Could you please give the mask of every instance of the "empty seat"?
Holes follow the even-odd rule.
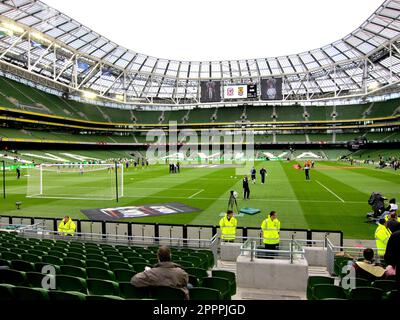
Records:
[[[191,288],[189,291],[190,300],[222,300],[222,296],[219,290],[211,288],[199,287],[195,288]]]
[[[108,295],[119,296],[119,287],[117,282],[107,280],[95,279],[88,279],[87,281],[88,291],[90,295]]]
[[[35,271],[34,264],[31,262],[29,262],[21,260],[12,260],[11,263],[11,268],[15,270],[30,272],[31,272]]]
[[[43,261],[42,260],[41,256],[36,255],[28,253],[26,253],[21,255],[21,259],[25,261],[34,263],[39,262]]]
[[[234,272],[227,271],[223,270],[212,270],[212,277],[218,277],[227,279],[230,283],[230,292],[231,296],[235,295],[236,293],[236,276]]]
[[[137,263],[147,263],[146,259],[145,259],[141,257],[136,256],[134,257],[128,257],[127,259],[129,264],[130,262],[131,266],[132,264]]]
[[[121,269],[127,269],[129,270],[133,268],[131,265],[125,262],[115,262],[111,261],[110,263],[109,261],[109,266],[110,270]]]
[[[115,278],[114,273],[109,270],[104,269],[100,268],[88,267],[86,270],[88,277],[88,278],[95,279],[101,279],[106,280],[115,281]]]
[[[132,270],[124,269],[115,269],[113,271],[117,282],[130,282],[132,278],[136,273]]]
[[[10,267],[11,265],[9,260],[1,259],[0,260],[0,266],[6,266]]]
[[[108,262],[126,262],[126,259],[123,257],[119,255],[111,255],[106,257]]]
[[[137,273],[142,272],[144,271],[146,266],[148,266],[148,263],[132,263],[132,267],[135,272]]]
[[[137,288],[133,286],[130,282],[123,282],[119,283],[120,296],[121,296],[126,299],[143,299],[148,298],[150,297],[148,288]]]
[[[396,281],[390,280],[377,280],[373,282],[372,285],[374,288],[378,288],[382,290],[384,291],[382,292],[389,292],[397,289],[397,286]]]
[[[0,270],[0,283],[10,284],[16,286],[29,286],[29,284],[25,273],[26,272],[9,269],[7,270]]]
[[[315,285],[318,284],[328,284],[333,285],[334,283],[334,278],[322,276],[310,276],[308,277],[307,288],[307,298],[308,300],[312,300],[313,298],[312,290]]]
[[[202,286],[208,288],[216,289],[220,291],[222,296],[223,300],[230,300],[231,298],[230,289],[230,283],[227,279],[218,277],[205,277],[202,282]]]
[[[69,252],[67,256],[71,258],[73,258],[81,260],[86,260],[86,255],[82,253],[70,252]]]
[[[57,275],[56,278],[56,284],[57,290],[66,291],[73,291],[80,292],[86,294],[87,292],[87,285],[86,280],[82,278],[64,275]]]
[[[60,268],[61,273],[65,275],[74,276],[86,279],[87,277],[87,273],[85,269],[85,268],[78,267],[69,265],[61,265]]]
[[[86,300],[86,295],[82,293],[78,292],[66,292],[54,290],[52,290],[48,292],[49,297],[51,301],[79,301]]]
[[[110,295],[88,295],[86,298],[86,300],[90,301],[92,300],[96,301],[101,300],[124,300],[124,298],[118,296]]]
[[[84,268],[86,265],[84,260],[77,259],[75,258],[67,257],[63,259],[64,265],[70,265],[72,266]]]
[[[183,290],[169,287],[159,286],[161,287],[152,287],[151,290],[151,296],[153,299],[162,300],[185,300],[186,296]]]
[[[44,301],[49,300],[49,299],[47,291],[41,288],[39,288],[19,287],[15,287],[12,289],[16,300],[25,301]]]
[[[12,290],[13,286],[14,287],[13,285],[5,284],[0,284],[0,301],[12,301],[16,298],[15,297]]]
[[[363,300],[380,301],[382,298],[383,294],[383,290],[377,288],[371,287],[358,287],[356,288],[351,290],[350,293],[350,299],[353,300]]]
[[[327,284],[318,284],[313,287],[312,291],[313,299],[318,300],[320,300],[328,298],[334,298],[345,299],[347,298],[343,288],[335,285]]]
[[[14,252],[4,252],[1,254],[1,258],[7,260],[19,260],[21,259],[21,255],[18,254]]]
[[[45,283],[49,283],[49,279],[54,277],[53,275],[38,273],[40,272],[26,272],[26,275],[29,283],[31,287],[42,288],[43,286],[43,280],[45,280]]]
[[[93,267],[107,269],[109,268],[109,264],[104,261],[102,261],[89,259],[87,260],[86,261],[86,266],[89,267]]]
[[[89,253],[91,254],[86,254],[86,260],[95,260],[102,261],[106,262],[107,261],[105,257],[100,253],[101,254],[95,254]]]

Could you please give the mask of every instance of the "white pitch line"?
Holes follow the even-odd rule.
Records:
[[[201,190],[190,196],[188,199],[191,199],[195,196],[199,194],[205,190],[203,189],[201,189]]]
[[[315,181],[319,184],[329,192],[332,194],[342,202],[344,203],[346,202],[335,193],[331,190],[325,186],[317,180]]]

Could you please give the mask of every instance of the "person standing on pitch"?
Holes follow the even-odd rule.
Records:
[[[249,199],[250,194],[249,181],[247,176],[245,176],[243,180],[243,187],[244,195],[244,199]]]
[[[225,241],[226,242],[234,242],[236,235],[237,219],[233,216],[233,212],[232,210],[228,210],[226,214],[223,218],[220,219],[219,224],[219,225],[221,229],[221,240]]]
[[[271,211],[268,217],[262,222],[261,227],[261,228],[263,232],[263,240],[265,247],[266,250],[277,250],[279,245],[280,239],[280,222],[277,218],[277,214],[275,211]],[[276,255],[273,253],[271,254],[267,254],[270,255]]]
[[[260,171],[261,179],[261,183],[263,184],[265,183],[265,179],[267,172],[267,170],[263,167]]]
[[[20,179],[21,173],[20,169],[18,166],[16,169],[17,179]]]
[[[256,180],[256,170],[254,166],[251,170],[251,179],[253,184],[255,184]]]
[[[304,169],[306,180],[307,181],[311,180],[310,179],[310,165],[308,161],[306,161],[304,165]]]

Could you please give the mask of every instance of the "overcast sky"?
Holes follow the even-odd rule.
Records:
[[[46,3],[120,45],[124,46],[135,51],[157,57],[181,60],[213,60],[259,58],[298,53],[323,46],[344,37],[358,27],[382,4],[383,0],[257,0],[250,1],[238,0],[140,0],[42,0]]]

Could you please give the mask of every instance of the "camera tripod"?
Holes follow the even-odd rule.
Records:
[[[235,206],[238,214],[239,213],[239,209],[236,198],[235,197],[233,194],[231,194],[228,202],[228,209],[226,210],[230,210],[234,211]]]

